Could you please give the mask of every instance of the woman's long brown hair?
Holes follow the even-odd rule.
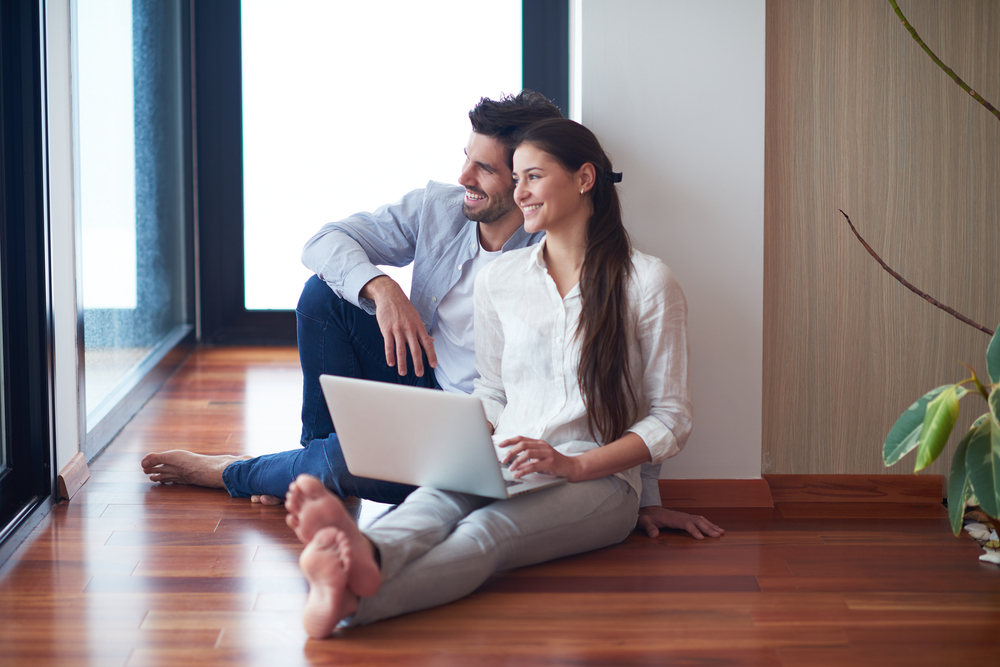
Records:
[[[582,310],[576,334],[581,339],[581,354],[578,372],[578,382],[586,408],[589,428],[604,444],[620,438],[635,421],[638,413],[638,400],[634,380],[629,373],[628,354],[630,331],[628,324],[627,284],[631,270],[631,244],[622,220],[620,202],[614,182],[605,176],[612,171],[612,164],[594,134],[578,123],[564,119],[550,119],[533,124],[520,135],[518,144],[530,144],[550,155],[568,171],[574,173],[587,163],[593,164],[596,172],[595,182],[588,195],[592,198],[593,212],[587,224],[587,246],[580,279]]]

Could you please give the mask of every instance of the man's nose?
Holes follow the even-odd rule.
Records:
[[[466,164],[462,169],[458,181],[462,186],[471,186],[476,184],[475,180],[472,176],[472,164]]]

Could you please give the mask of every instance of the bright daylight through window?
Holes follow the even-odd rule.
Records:
[[[340,2],[324,0],[242,0],[245,305],[250,310],[293,309],[306,279],[312,274],[300,264],[301,247],[325,223],[392,202],[430,180],[456,183],[470,129],[467,112],[480,99],[521,90],[521,0],[492,0],[486,4],[464,0]],[[408,271],[390,273],[408,290]]]

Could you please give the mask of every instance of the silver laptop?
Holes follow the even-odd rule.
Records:
[[[492,439],[481,401],[469,395],[322,374],[320,381],[349,471],[356,476],[454,491],[495,498],[505,498],[563,483],[565,478],[532,472],[516,481],[501,463]]]

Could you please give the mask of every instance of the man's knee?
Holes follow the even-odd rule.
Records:
[[[326,322],[335,308],[340,306],[343,301],[322,279],[314,274],[305,284],[296,308],[298,315],[321,322]]]

